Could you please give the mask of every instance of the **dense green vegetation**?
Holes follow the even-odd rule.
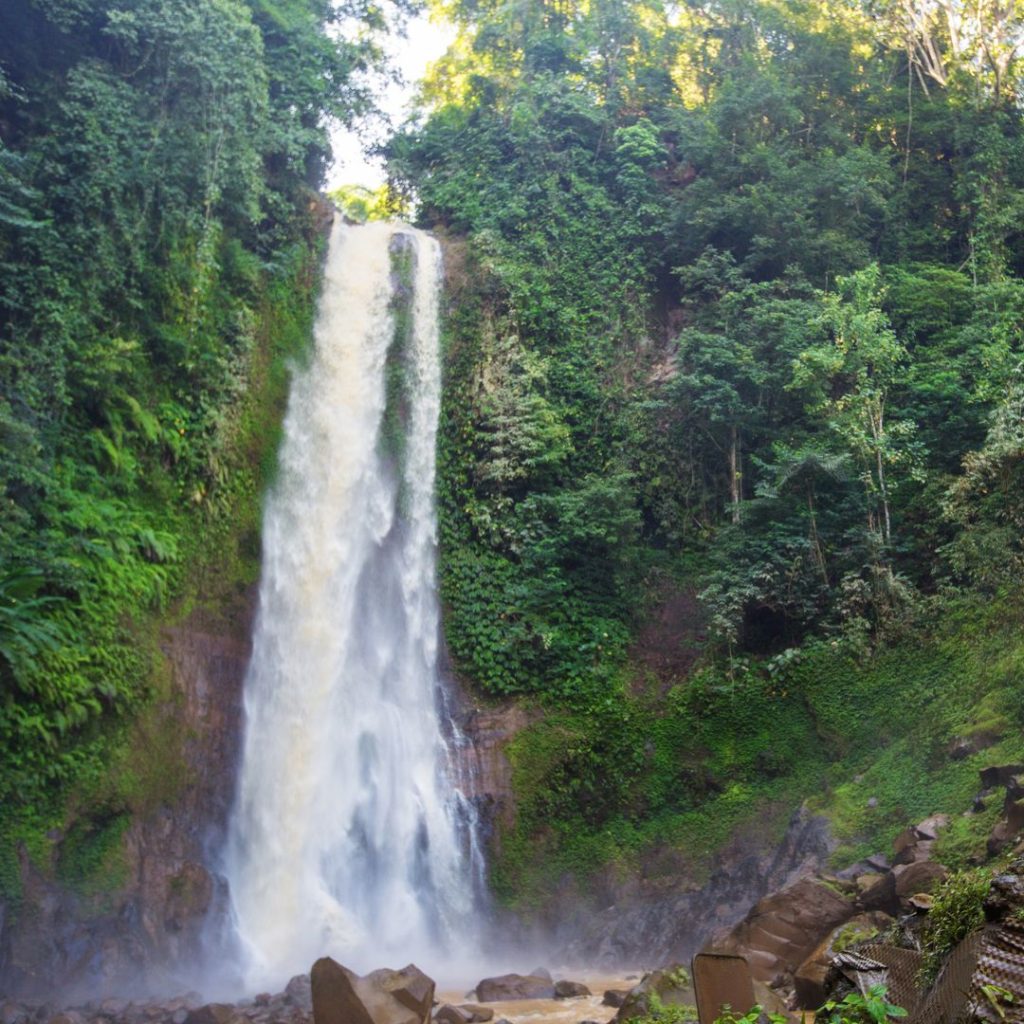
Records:
[[[1020,755],[1022,527],[1024,523],[1024,237],[1024,150],[1018,54],[1021,23],[987,2],[965,10],[954,4],[714,0],[671,7],[652,0],[500,4],[454,0],[441,6],[459,27],[459,38],[424,86],[422,115],[389,144],[393,191],[417,198],[422,222],[447,232],[453,294],[441,458],[442,582],[448,640],[460,672],[490,695],[528,695],[546,716],[512,746],[521,813],[496,865],[499,890],[511,901],[538,901],[563,873],[633,858],[660,841],[703,855],[760,807],[787,806],[814,792],[844,841],[840,858],[883,844],[910,816],[965,808],[985,759]],[[649,668],[639,639],[662,594],[698,595],[706,646],[696,676]],[[980,752],[954,763],[948,745],[967,732]],[[957,825],[960,857],[978,836]]]
[[[1024,161],[1018,21],[985,0],[967,11],[947,0],[710,0],[669,6],[657,0],[448,0],[459,37],[424,85],[421,114],[389,142],[389,195],[347,189],[339,200],[359,217],[415,202],[420,219],[446,237],[450,286],[439,494],[447,641],[459,672],[485,697],[531,700],[545,712],[510,748],[520,813],[502,840],[494,885],[508,901],[532,906],[565,876],[618,864],[658,871],[652,849],[683,850],[695,872],[745,822],[776,831],[804,797],[833,818],[842,860],[885,845],[909,818],[966,807],[982,764],[1024,756],[1024,608]],[[0,894],[14,895],[14,839],[42,860],[48,827],[67,829],[58,872],[70,886],[117,873],[117,848],[131,814],[166,796],[174,742],[139,744],[162,681],[156,624],[204,599],[222,604],[256,575],[259,492],[271,468],[286,356],[302,350],[315,286],[316,196],[326,154],[325,116],[350,121],[365,111],[383,9],[352,0],[8,0],[0,21]],[[943,841],[949,862],[965,864],[992,815],[959,821]],[[643,627],[676,598],[693,611],[652,642]],[[699,665],[645,657],[702,639]]]
[[[116,850],[130,814],[163,797],[181,778],[172,726],[147,721],[152,699],[165,693],[156,624],[202,600],[224,608],[258,573],[260,493],[272,465],[287,376],[286,361],[301,352],[309,336],[320,238],[318,187],[329,155],[326,117],[350,122],[367,112],[386,10],[377,4],[294,0],[10,0],[0,10],[0,898],[16,895],[15,839],[46,863],[41,836],[50,827],[70,828],[57,873],[68,881],[92,875]]]

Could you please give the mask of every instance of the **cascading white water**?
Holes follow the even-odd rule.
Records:
[[[225,864],[241,953],[244,984],[250,989],[273,987],[327,953],[358,971],[414,959],[425,968],[472,948],[478,860],[463,801],[448,777],[437,664],[439,616],[436,592],[435,443],[440,402],[438,335],[439,249],[433,238],[403,226],[376,223],[354,228],[337,222],[331,236],[311,364],[295,375],[286,418],[278,478],[265,511],[260,608],[245,691],[246,733]],[[413,269],[411,282],[396,281],[392,252]]]

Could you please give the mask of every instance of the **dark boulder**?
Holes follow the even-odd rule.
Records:
[[[986,790],[1002,786],[1007,786],[1016,775],[1024,772],[1024,764],[1010,764],[1001,766],[991,766],[980,771],[981,784]]]
[[[199,1007],[190,1011],[185,1018],[185,1024],[230,1024],[237,1015],[234,1006],[227,1004],[211,1003]]]
[[[867,911],[881,911],[891,914],[897,913],[899,909],[899,899],[896,893],[896,878],[890,870],[882,874],[871,874],[859,876],[857,880],[859,891],[858,903]]]
[[[461,1007],[448,1004],[443,1004],[434,1014],[434,1020],[443,1024],[472,1024],[473,1020],[472,1014],[467,1012]]]
[[[1024,828],[1024,799],[1016,798],[1008,788],[1003,808],[1003,819],[996,824],[987,842],[987,850],[990,855],[995,856],[1004,850],[1009,844],[1015,840]]]
[[[312,1001],[314,1024],[428,1024],[433,1001],[434,982],[412,965],[398,971],[382,969],[362,978],[330,958],[321,958],[314,964],[311,974]]]
[[[533,999],[551,999],[555,993],[553,980],[536,975],[508,974],[481,980],[475,989],[478,1000],[482,1002],[492,1002]]]
[[[767,983],[781,973],[794,973],[833,929],[851,919],[857,911],[856,902],[841,895],[830,886],[816,879],[809,878],[760,901],[724,939],[716,943],[714,952],[737,954],[747,958],[753,979]]]
[[[694,997],[689,973],[683,965],[676,965],[671,967],[647,973],[635,987],[627,994],[614,1019],[618,1022],[651,1016],[656,1002],[664,1006],[693,1005]]]
[[[948,876],[948,870],[936,861],[916,861],[908,864],[898,865],[893,869],[896,895],[901,898],[908,898],[917,893],[929,893]]]
[[[564,999],[586,997],[591,995],[591,992],[587,986],[581,983],[565,980],[561,980],[555,983],[554,992],[555,999]]]

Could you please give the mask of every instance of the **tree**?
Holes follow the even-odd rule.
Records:
[[[987,437],[981,448],[964,456],[962,473],[949,488],[944,506],[944,515],[959,527],[959,534],[944,550],[954,570],[990,590],[1003,585],[1020,586],[1024,578],[1024,475],[1024,366],[1019,366],[1013,376],[1007,394],[994,411]]]
[[[804,390],[810,400],[810,410],[822,418],[829,431],[858,464],[868,503],[868,530],[879,532],[885,545],[892,541],[891,495],[896,483],[890,476],[891,468],[901,466],[913,467],[918,454],[913,444],[914,424],[911,420],[891,418],[889,407],[890,395],[908,355],[881,309],[882,292],[878,265],[872,265],[862,271],[837,281],[837,291],[824,296],[820,325],[830,336],[830,342],[808,349],[794,362],[792,387]]]
[[[1014,0],[898,0],[890,6],[890,15],[904,34],[909,60],[921,86],[927,93],[929,80],[943,88],[947,88],[956,74],[961,73],[974,80],[998,103],[1012,98],[1014,75],[1024,42],[1024,9]]]

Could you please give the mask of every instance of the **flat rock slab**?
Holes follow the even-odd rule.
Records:
[[[750,966],[742,956],[727,954],[701,953],[693,959],[693,981],[700,1024],[711,1024],[719,1019],[727,1007],[736,1015],[745,1015],[756,1003]]]

